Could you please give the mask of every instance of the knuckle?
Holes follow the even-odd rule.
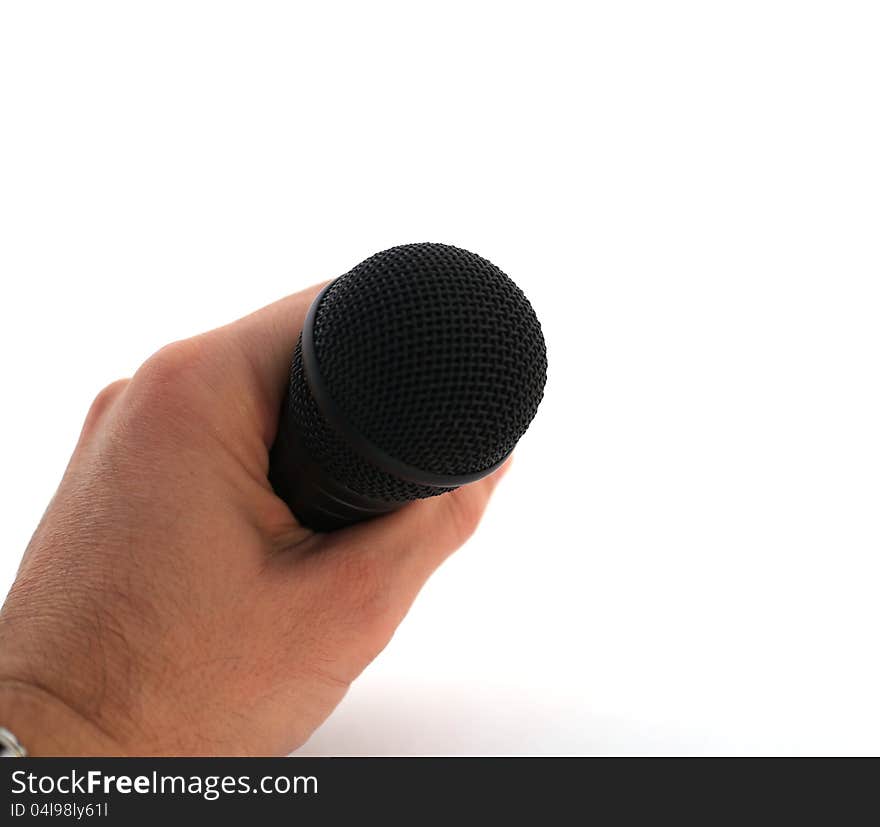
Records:
[[[128,383],[129,379],[121,379],[107,385],[96,394],[91,404],[89,414],[92,417],[99,417],[110,406],[124,389]]]
[[[83,428],[83,432],[86,434],[90,433],[96,425],[102,418],[128,384],[129,379],[120,379],[106,386],[96,394],[90,406],[86,416]]]
[[[163,394],[171,393],[177,395],[186,394],[196,386],[205,360],[200,343],[195,339],[185,339],[164,346],[147,359],[135,374],[135,380],[139,385],[158,388]]]

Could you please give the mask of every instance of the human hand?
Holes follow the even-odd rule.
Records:
[[[284,754],[299,746],[338,704],[350,684],[387,643],[430,573],[473,532],[503,471],[441,497],[413,502],[396,513],[330,534],[316,534],[300,525],[267,483],[268,464],[292,353],[306,312],[319,286],[278,302],[229,325],[165,347],[147,360],[131,379],[112,383],[95,398],[64,477],[29,545],[0,617],[0,723],[11,728],[32,754]]]

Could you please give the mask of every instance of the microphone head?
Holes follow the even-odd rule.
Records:
[[[495,265],[474,253],[444,244],[422,243],[398,246],[372,256],[330,284],[314,302],[294,357],[287,403],[288,413],[315,461],[343,485],[370,498],[392,502],[432,496],[486,475],[506,459],[533,419],[543,395],[547,369],[546,348],[539,321],[523,292]]]

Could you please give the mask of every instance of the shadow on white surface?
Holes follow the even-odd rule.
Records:
[[[725,743],[696,735],[657,730],[655,726],[640,727],[633,723],[586,713],[573,699],[559,701],[509,689],[485,688],[475,691],[458,686],[397,685],[354,687],[338,709],[293,756],[390,756],[437,755],[460,756],[493,755],[566,755],[699,753],[725,751]]]

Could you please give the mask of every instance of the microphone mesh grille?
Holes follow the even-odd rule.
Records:
[[[346,441],[325,420],[308,388],[303,370],[301,336],[293,356],[287,405],[292,424],[302,436],[313,460],[333,477],[357,492],[376,499],[391,502],[399,502],[425,498],[441,494],[448,489],[417,485],[404,481],[381,470],[354,451]]]
[[[494,264],[466,250],[441,244],[425,243],[399,246],[374,255],[335,281],[323,296],[316,311],[313,333],[316,358],[325,390],[353,428],[388,455],[420,470],[443,475],[477,474],[500,462],[513,448],[532,421],[543,395],[547,365],[545,344],[538,319],[523,292]],[[308,439],[315,454],[323,456],[334,476],[362,493],[383,499],[400,500],[431,496],[445,490],[405,483],[380,471],[357,455],[326,425],[315,425],[321,414],[307,398],[298,401],[312,426]]]

